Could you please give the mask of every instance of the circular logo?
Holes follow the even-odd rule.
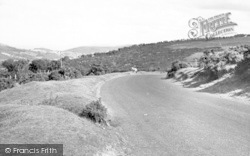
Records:
[[[5,151],[5,153],[11,153],[11,149],[10,148],[6,148]]]

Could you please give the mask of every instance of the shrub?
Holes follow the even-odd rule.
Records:
[[[4,70],[1,70],[0,68],[0,78],[6,78],[10,77],[10,73],[8,71]]]
[[[215,65],[220,62],[220,58],[214,54],[212,53],[208,53],[210,54],[204,54],[199,60],[199,67],[202,67],[207,68],[207,67]]]
[[[62,79],[62,75],[58,72],[60,71],[53,71],[49,76],[49,80],[61,80]]]
[[[182,62],[178,61],[174,61],[172,64],[172,68],[171,69],[172,71],[176,71],[180,69],[181,68],[180,63]]]
[[[61,64],[60,60],[55,61],[57,60],[53,60],[47,63],[47,69],[45,69],[51,71],[55,70],[59,70],[61,68]]]
[[[235,74],[239,76],[243,74],[244,74],[250,70],[250,58],[247,58],[238,63],[235,69]]]
[[[250,58],[250,46],[247,46],[246,44],[245,49],[247,49],[243,52],[244,58]]]
[[[31,79],[33,80],[31,81],[48,81],[49,79],[49,77],[47,73],[37,73],[33,75]]]
[[[78,78],[82,77],[82,75],[80,71],[71,67],[65,67],[63,68],[58,71],[60,75],[61,74],[63,76],[65,77],[63,78],[72,78],[70,79],[74,78]]]
[[[203,72],[203,74],[200,74],[204,76],[204,78],[206,78],[208,82],[215,80],[219,78],[219,72],[217,66],[210,66],[206,68],[205,68]]]
[[[15,83],[13,80],[6,78],[0,78],[0,91],[10,88],[14,87]]]
[[[176,72],[177,71],[182,68],[187,68],[188,66],[188,64],[184,62],[178,61],[174,61],[172,64],[172,65],[171,69],[166,72],[168,72],[167,76],[168,78],[172,78]]]
[[[90,104],[86,105],[81,114],[79,115],[82,117],[88,118],[89,119],[96,123],[105,124],[106,124],[107,110],[101,103],[101,102],[100,98],[99,100],[91,102]]]
[[[93,64],[91,67],[91,68],[88,73],[87,75],[93,75],[91,74],[95,75],[98,75],[105,74],[105,70],[106,71],[104,66],[97,64]]]
[[[27,83],[32,81],[32,76],[33,78],[35,74],[33,72],[29,71],[25,72],[20,72],[17,74],[18,78],[18,83],[23,84]]]
[[[223,61],[224,60],[227,64],[235,64],[239,62],[243,59],[243,57],[239,52],[235,51],[228,51],[224,52],[223,56],[221,56]]]

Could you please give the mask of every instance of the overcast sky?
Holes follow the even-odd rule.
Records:
[[[190,1],[184,0],[0,0],[0,43],[6,44],[20,48],[29,48],[41,47],[59,50],[63,50],[80,46],[112,46],[145,43],[187,38],[187,33],[189,30],[188,23],[189,19],[200,16],[204,18],[208,18],[222,13],[231,12],[231,21],[238,23],[237,30],[238,33],[250,33],[250,0],[225,0],[224,2],[217,0],[194,0]]]

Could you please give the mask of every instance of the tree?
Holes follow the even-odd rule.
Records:
[[[8,72],[13,72],[15,68],[14,60],[13,59],[10,59],[6,60],[2,62],[2,66],[8,70]]]
[[[19,60],[15,61],[12,59],[7,59],[9,60],[5,60],[2,64],[2,66],[6,68],[8,71],[8,72],[12,72],[16,73],[20,71],[26,66],[28,65],[29,61],[27,60]]]
[[[66,56],[61,59],[63,60],[61,61],[66,62],[70,60],[69,56]]]
[[[61,68],[61,64],[60,61],[52,60],[54,61],[49,62],[47,66],[48,66],[47,69],[51,71],[60,69]]]
[[[50,62],[49,60],[43,59],[36,59],[38,60],[33,60],[31,64],[30,63],[30,68],[29,68],[32,72],[36,73],[40,71],[44,71],[48,70],[48,66]]]
[[[96,75],[100,75],[106,72],[105,71],[103,68],[104,67],[98,64],[94,64],[90,67],[92,68],[90,69],[87,75],[93,74]]]
[[[22,70],[26,67],[28,66],[29,62],[28,60],[19,60],[14,62],[15,70],[17,72],[21,71]]]

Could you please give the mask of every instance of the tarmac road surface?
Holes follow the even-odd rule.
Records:
[[[111,108],[113,119],[113,125],[123,131],[127,136],[130,143],[133,148],[129,155],[134,155],[143,156],[147,155],[152,156],[208,156],[250,156],[250,104],[246,101],[238,101],[228,98],[222,98],[216,95],[198,92],[183,87],[174,83],[170,80],[161,79],[166,75],[160,74],[148,74],[143,75],[139,74],[119,78],[109,81],[102,87],[101,94],[102,99],[107,106]]]

